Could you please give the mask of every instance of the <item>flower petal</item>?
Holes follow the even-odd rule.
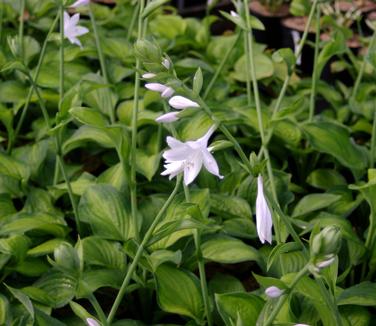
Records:
[[[191,157],[190,160],[185,162],[184,173],[184,185],[188,185],[193,182],[201,170],[203,161],[201,153],[198,150],[196,154],[195,152]]]
[[[219,174],[219,170],[218,165],[215,159],[211,153],[207,150],[203,150],[205,151],[202,151],[203,157],[203,163],[206,169],[212,174],[220,178],[221,180],[223,177],[223,176]]]
[[[257,180],[258,184],[258,189],[256,201],[256,222],[258,235],[261,242],[264,243],[265,241],[271,244],[272,242],[272,219],[270,210],[264,196],[263,187],[263,182],[262,177],[263,176],[259,175]]]
[[[156,77],[156,74],[152,73],[144,73],[142,76],[142,78],[146,79],[150,79]]]
[[[146,86],[145,87],[150,90],[153,91],[159,92],[161,93],[165,91],[168,87],[162,84],[158,83],[148,83],[144,85]]]
[[[159,116],[155,121],[159,123],[167,123],[177,121],[179,119],[178,114],[180,112],[169,112],[169,113]]]
[[[176,161],[167,164],[164,166],[166,170],[161,173],[161,175],[165,176],[166,175],[170,175],[169,178],[170,179],[171,179],[184,170],[184,161]]]
[[[173,96],[169,101],[170,106],[174,107],[173,108],[181,110],[190,107],[199,107],[199,104],[186,98],[182,96]]]
[[[90,2],[90,0],[78,0],[69,7],[74,8],[79,8],[77,7],[88,5]]]

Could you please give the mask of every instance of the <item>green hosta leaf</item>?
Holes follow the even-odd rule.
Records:
[[[293,213],[293,217],[301,216],[327,207],[339,200],[341,197],[337,195],[325,193],[323,194],[309,194],[302,198],[294,208]]]
[[[53,303],[52,307],[57,308],[61,307],[65,305],[72,300],[75,295],[78,283],[77,279],[67,273],[63,273],[59,271],[51,271],[36,282],[34,285],[47,293]]]
[[[108,239],[125,241],[133,237],[135,233],[135,227],[132,223],[128,209],[121,194],[116,189],[109,185],[98,184],[100,185],[94,185],[88,188],[81,198],[79,205],[79,216],[82,221],[90,224],[94,234]]]
[[[0,294],[0,325],[5,325],[6,323],[6,321],[9,317],[10,310],[9,307],[9,302],[7,298],[3,295]]]
[[[154,0],[150,2],[149,2],[142,13],[142,17],[145,18],[150,15],[150,14],[161,6],[169,1],[170,0]]]
[[[367,282],[363,282],[352,287],[346,289],[341,292],[337,299],[337,305],[346,305],[353,304],[351,305],[370,306],[376,306],[376,283]]]
[[[122,251],[119,243],[107,241],[98,237],[87,237],[80,242],[83,248],[83,257],[85,264],[90,265],[106,267],[120,270],[124,270],[126,257]]]
[[[212,293],[220,294],[224,293],[239,292],[246,292],[246,291],[241,281],[233,276],[226,274],[222,274],[216,273],[209,283],[209,287]]]
[[[5,154],[1,153],[0,154],[0,174],[7,176],[12,177],[18,180],[22,180],[25,181],[29,178],[30,174],[30,170],[28,166],[20,161]]]
[[[313,148],[319,151],[333,156],[344,166],[354,170],[360,170],[366,168],[367,164],[367,156],[360,146],[356,145],[351,139],[348,130],[344,127],[335,123],[324,121],[307,123],[302,126],[302,128],[306,136]]]
[[[69,110],[70,114],[76,119],[80,122],[87,125],[91,125],[101,127],[107,126],[108,122],[106,119],[100,112],[90,108],[84,107],[74,107]]]
[[[273,63],[269,57],[262,53],[256,53],[254,59],[256,78],[258,80],[272,76],[274,72],[274,67]],[[234,71],[231,75],[231,77],[238,81],[245,82],[247,81],[247,73],[245,68],[246,66],[246,56],[244,55],[236,62],[234,67]]]
[[[341,315],[345,317],[348,321],[350,326],[366,326],[370,325],[371,319],[372,317],[370,313],[366,308],[359,306],[341,306],[340,309]]]
[[[240,218],[233,218],[223,222],[223,228],[224,232],[232,236],[242,238],[249,239],[253,239],[257,237],[257,234],[256,227],[253,221],[248,219]]]
[[[323,295],[322,291],[328,291],[325,289],[320,288],[316,282],[312,279],[306,276],[301,278],[293,290],[306,297],[312,302],[312,303],[317,311],[324,326],[338,325],[335,318],[335,313],[324,299],[325,296]],[[287,283],[291,283],[295,275],[293,274],[287,274],[281,280]]]
[[[26,98],[27,94],[27,89],[22,83],[15,81],[11,80],[13,81],[5,81],[0,82],[0,103],[17,103],[22,101]],[[37,100],[35,96],[33,96],[32,101],[33,101]]]
[[[203,112],[200,111],[195,113],[195,115],[186,121],[185,121],[179,129],[181,139],[185,141],[190,140],[195,140],[203,136],[209,129],[213,124],[212,120]],[[196,126],[194,127],[196,128],[192,128],[192,125]]]
[[[9,234],[23,234],[27,232],[36,230],[40,232],[53,235],[59,238],[64,238],[68,231],[68,229],[64,221],[61,220],[48,214],[42,213],[44,214],[38,213],[40,214],[18,214],[18,217],[2,226],[0,230],[0,234],[4,235]]]
[[[29,246],[30,242],[28,238],[22,235],[15,235],[5,239],[0,239],[0,251],[1,253],[10,255],[14,256],[17,261],[23,260],[25,256]]]
[[[72,189],[73,194],[80,196],[82,196],[87,189],[91,186],[96,184],[96,177],[86,172],[83,172],[78,179],[70,182],[70,185]],[[58,198],[63,195],[63,194],[68,192],[68,187],[66,183],[60,183],[62,184],[55,185],[52,189],[51,194],[56,198]]]
[[[154,271],[162,264],[165,263],[170,262],[176,265],[180,265],[181,264],[182,256],[182,252],[179,250],[175,252],[174,251],[166,250],[157,250],[152,253],[149,257],[150,261],[150,265],[151,265]]]
[[[182,269],[179,269],[171,265],[165,264],[159,266],[155,274],[157,286],[157,297],[159,305],[164,311],[190,317],[199,323],[203,320],[203,304],[199,282],[198,278],[193,274]]]
[[[24,306],[31,317],[33,320],[35,314],[34,307],[29,297],[22,291],[18,289],[13,288],[7,285],[6,286],[7,288],[18,301]]]
[[[296,59],[295,55],[291,49],[289,48],[283,48],[274,52],[272,57],[274,61],[279,63],[283,61],[285,62],[287,66],[288,74],[291,74],[292,72],[293,67],[294,67]]]
[[[250,206],[247,201],[240,197],[235,196],[231,196],[220,194],[211,194],[210,199],[210,203],[211,211],[216,214],[223,218],[236,218],[240,217],[246,219],[252,219],[252,212]]]
[[[215,297],[217,308],[223,320],[227,326],[236,325],[236,323],[239,319],[246,325],[256,325],[257,319],[260,312],[265,302],[260,298],[252,294],[240,292],[241,293],[236,293],[216,294]]]
[[[237,239],[225,236],[215,236],[210,238],[201,245],[202,253],[204,258],[213,261],[221,263],[238,263],[248,261],[259,261],[260,257],[256,249],[252,247],[247,245],[241,241]]]
[[[186,21],[182,17],[174,15],[158,15],[149,23],[150,27],[150,31],[155,35],[171,40],[175,38],[180,35],[184,34],[187,26]]]
[[[66,240],[60,239],[53,239],[45,242],[39,245],[34,247],[31,249],[27,251],[27,255],[30,256],[43,256],[50,253],[54,252],[55,249],[61,245],[61,244],[66,243]]]
[[[99,175],[97,179],[97,183],[101,183],[108,184],[112,186],[121,192],[124,192],[126,185],[126,178],[123,165],[119,163],[112,166],[106,170],[100,175]]]
[[[10,196],[8,195],[10,194],[0,194],[0,219],[7,216],[8,215],[14,214],[16,211]]]
[[[54,266],[60,270],[69,272],[70,273],[74,274],[79,272],[80,270],[80,266],[81,266],[79,257],[77,251],[68,243],[62,243],[61,245],[54,249],[54,257],[55,261]]]
[[[79,282],[79,286],[77,292],[77,297],[86,297],[90,294],[94,292],[98,289],[104,287],[109,287],[117,289],[120,288],[125,275],[123,273],[119,273],[119,270],[109,269],[102,269],[98,270],[85,271],[82,276]]]
[[[159,153],[157,154],[149,155],[146,151],[142,150],[137,150],[136,159],[137,171],[143,175],[151,182],[152,178],[159,168],[161,155]]]
[[[346,180],[338,171],[331,169],[319,169],[312,171],[307,178],[307,183],[314,187],[321,189],[326,190],[333,187],[334,186],[342,185],[346,185]]]

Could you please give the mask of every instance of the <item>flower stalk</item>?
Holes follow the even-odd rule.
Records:
[[[160,222],[165,212],[178,192],[181,182],[181,178],[182,177],[178,176],[175,186],[172,192],[158,213],[153,222],[146,233],[141,243],[138,248],[135,256],[127,272],[120,289],[112,306],[109,314],[107,320],[108,325],[111,325],[116,313],[119,306],[125,294],[127,288],[140,259],[144,250],[152,235],[156,227]]]

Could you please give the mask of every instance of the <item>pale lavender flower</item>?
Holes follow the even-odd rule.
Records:
[[[64,11],[64,35],[72,44],[76,44],[82,48],[82,47],[81,43],[77,37],[85,34],[89,32],[87,28],[82,26],[78,26],[78,24],[80,16],[78,13],[73,15],[71,18],[68,13]]]
[[[171,64],[169,60],[170,59],[164,58],[162,61],[162,65],[168,70],[170,69]]]
[[[92,318],[87,318],[86,321],[87,325],[90,326],[101,326],[101,324],[96,320]]]
[[[335,256],[333,255],[327,255],[326,259],[318,263],[317,262],[315,266],[320,269],[330,266],[335,260]]]
[[[263,186],[263,180],[260,174],[257,179],[258,189],[257,193],[256,204],[256,218],[257,230],[260,241],[263,243],[267,242],[271,244],[272,242],[272,220],[271,213],[264,195]]]
[[[162,97],[168,98],[172,96],[174,92],[174,89],[168,86],[158,83],[148,83],[144,85],[146,88],[153,91],[160,92]]]
[[[219,173],[218,165],[210,150],[207,145],[209,139],[215,130],[215,126],[212,126],[203,137],[200,138],[195,141],[182,142],[172,137],[167,137],[167,142],[170,147],[170,149],[164,152],[163,156],[165,159],[166,164],[164,166],[166,170],[161,173],[161,175],[169,175],[169,179],[172,179],[180,173],[184,173],[184,181],[185,185],[189,185],[198,176],[203,164],[207,171],[220,178],[224,178]]]
[[[169,101],[169,105],[176,109],[182,110],[191,107],[199,107],[199,104],[186,98],[182,96],[173,96]]]
[[[90,0],[78,0],[74,2],[70,7],[72,8],[76,8],[87,5],[90,3]]]
[[[180,118],[178,116],[179,112],[171,112],[164,114],[155,119],[156,122],[161,123],[167,123],[176,121]]]
[[[155,75],[157,74],[151,73],[144,73],[142,76],[142,78],[147,79],[151,79],[157,76]]]
[[[283,292],[284,291],[275,286],[270,286],[265,290],[265,294],[270,298],[277,298],[281,296]]]

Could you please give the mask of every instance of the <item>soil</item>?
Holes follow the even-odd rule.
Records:
[[[268,17],[285,17],[289,15],[289,5],[287,4],[283,4],[278,10],[274,12],[270,11],[267,7],[263,6],[259,1],[252,1],[249,6],[251,12],[255,13],[261,16]]]

